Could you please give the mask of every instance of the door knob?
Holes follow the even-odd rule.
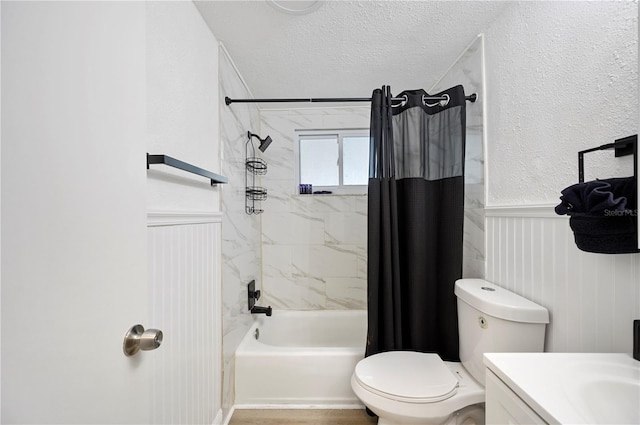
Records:
[[[147,351],[157,349],[161,344],[163,339],[163,335],[162,331],[155,329],[147,329],[146,331],[142,325],[138,324],[131,327],[125,335],[123,345],[123,351],[126,356],[133,356],[140,350]]]

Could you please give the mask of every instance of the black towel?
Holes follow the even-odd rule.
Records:
[[[624,211],[627,207],[629,197],[635,199],[635,180],[632,176],[628,178],[616,178],[592,181],[575,184],[562,190],[561,203],[555,207],[556,213],[560,215],[566,214],[571,216],[580,215],[604,215],[608,212],[615,212]]]
[[[637,217],[631,216],[612,216],[608,217],[572,216],[570,219],[570,226],[574,233],[574,237],[576,245],[580,250],[587,252],[609,254],[614,254],[633,253],[640,252],[638,248],[637,227]]]
[[[636,181],[635,177],[626,177],[591,181],[570,186],[562,191],[561,202],[555,209],[556,213],[560,215],[566,214],[571,216],[570,221],[570,226],[574,233],[575,241],[578,248],[587,252],[613,254],[639,252],[637,233],[638,226]]]

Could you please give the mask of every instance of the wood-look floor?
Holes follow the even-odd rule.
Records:
[[[230,421],[229,425],[373,425],[377,424],[377,418],[369,416],[366,411],[361,409],[355,410],[348,409],[344,410],[312,410],[292,409],[288,410],[270,409],[248,409],[246,410],[235,410]]]

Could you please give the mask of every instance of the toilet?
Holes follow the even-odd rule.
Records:
[[[484,424],[485,376],[483,357],[484,352],[542,352],[544,347],[545,328],[549,320],[548,311],[543,307],[512,292],[481,279],[459,279],[455,285],[455,294],[457,298],[460,362],[445,362],[437,354],[408,351],[391,351],[373,355],[359,361],[351,378],[351,387],[362,402],[379,417],[378,425],[431,424],[463,425]]]

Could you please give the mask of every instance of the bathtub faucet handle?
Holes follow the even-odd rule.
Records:
[[[259,300],[261,295],[261,291],[259,290],[255,290],[257,291],[254,291],[252,295],[255,300]]]
[[[256,306],[256,302],[260,297],[261,291],[255,289],[255,280],[253,280],[247,285],[248,297],[248,310],[253,314],[266,314],[267,316],[271,316],[272,310],[270,306],[268,308],[264,307]]]

